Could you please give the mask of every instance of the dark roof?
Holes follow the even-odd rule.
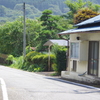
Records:
[[[78,33],[89,32],[100,31],[100,26],[96,27],[92,27],[82,28],[78,28],[65,31],[64,31],[60,33],[59,34],[59,35],[72,34]]]
[[[100,31],[100,15],[97,16],[92,18],[91,18],[78,24],[77,24],[73,26],[78,26],[78,28],[69,30],[59,33],[59,35],[70,34],[81,33],[85,32],[89,32]]]
[[[94,17],[84,21],[78,24],[74,25],[75,26],[80,26],[89,24],[96,23],[100,22],[100,15],[98,15]]]

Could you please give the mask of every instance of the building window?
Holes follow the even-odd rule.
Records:
[[[88,62],[89,60],[88,65],[88,73],[89,75],[98,76],[98,72],[99,62],[99,41],[90,41],[89,44],[89,55]]]
[[[76,71],[77,65],[77,61],[73,60],[73,71],[77,72]]]
[[[77,42],[71,42],[71,58],[78,59],[79,57],[79,43]]]

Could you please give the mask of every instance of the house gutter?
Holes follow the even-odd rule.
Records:
[[[66,40],[68,43],[68,48],[66,56],[67,59],[66,64],[66,71],[68,67],[68,65],[69,53],[69,40],[62,37],[61,34],[58,34],[58,36],[62,39]]]

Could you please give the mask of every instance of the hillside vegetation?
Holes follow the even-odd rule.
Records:
[[[69,10],[65,3],[64,4],[65,0],[0,0],[0,22],[3,22],[12,21],[19,17],[19,16],[23,16],[23,2],[27,3],[26,4],[26,17],[29,18],[33,19],[37,17],[40,17],[41,16],[41,12],[46,9],[52,10],[54,15],[62,15],[68,12]],[[98,4],[100,4],[100,1],[96,0],[89,0]],[[74,1],[76,0],[72,0]]]
[[[26,16],[27,18],[31,18],[33,19],[37,17],[40,17],[41,16],[41,12],[46,9],[52,10],[54,15],[60,15],[68,11],[68,9],[66,9],[66,5],[64,3],[65,0],[56,0],[58,1],[54,0],[24,0],[24,1],[26,4]],[[23,0],[0,0],[0,5],[1,3],[0,8],[0,22],[12,21],[19,17],[19,16],[23,16]]]

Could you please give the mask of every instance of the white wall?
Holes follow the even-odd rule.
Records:
[[[70,40],[72,41],[76,41],[76,37],[78,37],[79,35],[80,39],[81,40],[93,40],[91,41],[95,40],[93,41],[97,40],[100,40],[100,33],[95,33],[91,32],[93,33],[82,33],[74,34],[70,34]]]
[[[76,72],[81,73],[83,73],[87,71],[88,69],[88,53],[89,45],[89,41],[96,41],[100,41],[100,34],[100,33],[82,33],[78,34],[70,34],[70,42],[79,42],[80,44],[80,59],[77,59],[77,68]],[[73,63],[73,59],[70,58],[69,62],[70,60],[69,64],[70,68],[70,71],[72,71]],[[99,50],[99,63],[100,61],[100,49]],[[99,75],[98,75],[100,78],[100,68],[99,68],[98,72],[99,70]],[[76,37],[80,37],[80,40],[77,40]],[[100,42],[99,43],[99,44],[100,45]],[[99,65],[100,66],[100,62]]]

